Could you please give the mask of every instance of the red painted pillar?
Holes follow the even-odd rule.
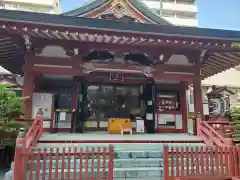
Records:
[[[74,132],[76,128],[76,121],[78,110],[78,88],[79,84],[77,78],[78,77],[74,77],[73,79],[72,90],[72,108],[74,111],[72,115],[73,116],[72,119],[71,127],[71,131]]]
[[[194,113],[196,118],[199,112],[200,113],[202,117],[203,115],[203,108],[202,93],[201,80],[201,76],[199,75],[197,76],[195,76],[193,81],[194,93]]]
[[[78,91],[79,85],[79,80],[77,76],[76,75],[73,79],[72,88],[72,108],[74,111],[72,115],[71,131],[74,132],[76,129],[76,125],[78,109],[78,95],[79,89]],[[78,76],[81,76],[82,74],[82,65],[81,67],[82,61],[82,57],[81,53],[80,53],[78,48],[74,48],[73,50],[73,54],[71,58],[72,62],[72,71],[77,72]]]
[[[185,86],[187,85],[183,84],[181,85],[183,85],[180,90],[180,105],[182,116],[183,122],[182,126],[183,124],[183,132],[186,133],[188,132],[188,125],[187,112],[187,108],[186,93],[186,88]]]
[[[25,57],[25,64],[23,69],[24,73],[24,77],[23,90],[22,97],[26,97],[28,98],[24,98],[22,105],[22,109],[25,117],[30,118],[32,117],[32,94],[34,90],[34,85],[35,75],[31,70],[31,66],[32,68],[34,64],[33,62],[34,54],[33,56],[32,52],[26,52]]]
[[[193,89],[194,97],[194,115],[195,119],[194,128],[194,134],[197,135],[198,135],[198,132],[199,124],[203,117],[203,108],[202,93],[201,80],[201,76],[199,75],[195,77],[194,78],[193,83],[194,91]]]
[[[23,104],[22,109],[25,117],[29,118],[32,117],[32,95],[34,88],[34,74],[28,70],[25,70],[24,75],[24,80],[23,91],[22,96],[25,97],[23,101]]]

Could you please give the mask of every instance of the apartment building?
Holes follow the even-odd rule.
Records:
[[[0,9],[16,10],[25,11],[35,12],[48,13],[57,14],[61,13],[60,2],[60,0],[0,0]]]
[[[146,5],[153,11],[157,14],[170,22],[175,25],[182,26],[188,26],[193,27],[198,26],[197,13],[198,11],[197,6],[195,0],[142,0],[142,2]]]

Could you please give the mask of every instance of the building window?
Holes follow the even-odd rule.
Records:
[[[162,10],[162,15],[165,17],[175,17],[175,11],[167,10]],[[160,13],[160,10],[159,11]]]
[[[175,0],[162,0],[163,3],[175,3],[177,1]],[[162,1],[161,0],[158,0],[160,1],[161,2]]]
[[[197,0],[176,0],[174,1],[178,4],[194,5],[196,1]]]
[[[176,16],[177,18],[188,19],[196,19],[196,13],[192,12],[178,11],[176,12]]]

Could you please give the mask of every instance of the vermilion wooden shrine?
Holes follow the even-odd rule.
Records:
[[[192,83],[194,88],[194,99],[195,115],[203,113],[201,85],[201,80],[239,64],[240,56],[240,32],[234,31],[184,27],[177,27],[170,24],[150,11],[138,1],[117,1],[97,1],[86,6],[61,15],[53,15],[15,11],[0,10],[1,38],[0,59],[3,66],[12,72],[24,75],[24,82],[23,95],[30,98],[24,101],[23,110],[26,117],[34,116],[33,109],[33,93],[39,92],[53,94],[54,99],[50,109],[41,109],[41,111],[50,111],[50,121],[45,121],[45,129],[49,131],[80,132],[88,130],[103,130],[107,128],[107,119],[121,117],[131,117],[133,122],[136,117],[140,117],[144,119],[147,132],[187,132],[187,114],[186,91]],[[61,120],[61,116],[59,112],[65,112],[66,120]]]

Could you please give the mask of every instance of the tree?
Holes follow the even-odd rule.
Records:
[[[240,108],[236,108],[236,107],[231,110],[231,115],[232,119],[231,117],[233,123],[235,124],[236,132],[237,136],[239,136],[240,134]]]
[[[14,89],[10,88],[9,85],[4,84],[0,84],[0,125],[0,129],[2,133],[1,135],[4,139],[5,136],[8,137],[7,132],[15,132],[17,133],[20,128],[26,126],[21,123],[14,120],[15,117],[19,117],[21,114],[21,107],[22,101],[21,97],[17,97],[16,92],[15,94]]]

